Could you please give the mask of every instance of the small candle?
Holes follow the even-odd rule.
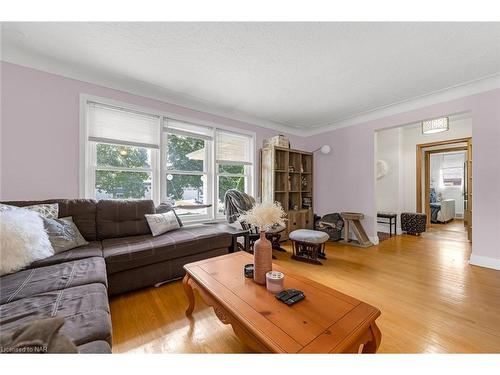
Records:
[[[266,273],[266,287],[269,292],[273,293],[277,293],[283,290],[284,288],[284,275],[282,272],[276,271],[270,271]]]

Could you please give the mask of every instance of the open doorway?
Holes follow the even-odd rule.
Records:
[[[427,224],[431,232],[447,235],[455,234],[459,237],[462,233],[470,242],[472,235],[472,137],[446,140],[417,145],[416,168],[416,190],[417,212],[424,212],[427,216]]]
[[[398,127],[376,130],[375,135],[375,200],[377,216],[376,223],[379,240],[395,239],[394,234],[401,235],[401,213],[411,213],[426,212],[429,219],[426,235],[437,236],[438,232],[445,229],[455,230],[450,233],[444,233],[447,238],[466,241],[472,230],[472,172],[472,131],[472,121],[470,113],[465,112],[458,114],[448,115],[449,122],[447,130],[438,133],[428,134],[424,132],[423,122],[402,125]],[[468,174],[459,178],[448,174],[446,184],[455,186],[455,194],[461,193],[460,197],[441,194],[440,198],[449,199],[455,199],[455,213],[451,221],[449,215],[442,220],[443,211],[438,219],[447,223],[431,225],[430,191],[431,176],[426,180],[430,183],[425,184],[425,168],[426,160],[423,149],[427,147],[426,151],[437,151],[433,154],[429,153],[429,165],[431,161],[431,154],[439,155],[438,149],[447,149],[442,152],[465,152],[468,165],[460,168]],[[441,161],[432,160],[434,164],[443,165],[447,163],[451,167],[446,172],[458,172],[452,170],[451,166],[458,162],[451,156],[441,157]],[[463,184],[462,190],[457,187],[459,183]],[[448,209],[451,203],[443,203]],[[424,202],[428,202],[430,207],[426,208]],[[391,219],[386,216],[394,217],[391,228]],[[433,183],[438,183],[436,176]]]

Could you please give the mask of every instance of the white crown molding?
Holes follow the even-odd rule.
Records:
[[[496,270],[500,270],[500,259],[488,257],[480,256],[473,254],[472,254],[470,258],[469,263],[471,265],[483,267],[492,269]]]
[[[246,123],[252,125],[298,136],[303,136],[303,130],[294,128],[274,121],[263,119],[240,112],[218,108],[216,104],[170,91],[156,85],[127,77],[115,76],[91,69],[62,62],[55,59],[9,45],[2,49],[0,60],[10,63],[38,70],[76,80],[145,97],[183,107],[187,109],[206,113]]]
[[[351,126],[393,115],[495,89],[500,88],[500,74],[493,75],[403,101],[356,114],[351,117],[330,123],[319,125],[311,129],[300,129],[280,123],[260,118],[228,109],[218,108],[216,104],[170,91],[156,85],[126,77],[114,76],[90,69],[61,62],[55,59],[9,45],[2,49],[0,60],[61,76],[157,100],[189,109],[214,115],[242,122],[259,127],[271,129],[281,133],[303,137],[308,137]]]
[[[500,74],[493,75],[430,93],[417,97],[385,106],[361,113],[347,119],[341,120],[328,124],[322,125],[317,128],[304,132],[303,136],[311,136],[346,127],[360,124],[366,122],[376,120],[381,118],[414,110],[436,104],[500,88]]]

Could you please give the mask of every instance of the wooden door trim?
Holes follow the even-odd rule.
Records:
[[[466,184],[467,188],[467,207],[463,215],[466,216],[466,224],[468,239],[470,241],[472,241],[472,222],[473,198],[472,200],[473,194],[473,162],[472,147],[473,149],[472,138],[467,143],[467,164],[466,162],[467,170],[466,174],[467,178]]]
[[[430,215],[430,161],[430,153],[424,151],[425,157],[425,180],[424,184],[425,188],[425,201],[426,203],[424,209],[426,216],[427,225],[430,225],[431,220]]]
[[[465,137],[467,138],[462,138],[419,144],[416,145],[416,206],[416,212],[420,213],[428,211],[422,206],[422,164],[424,156],[423,148],[425,148],[446,145],[458,143],[468,143],[472,141],[472,137]],[[430,153],[443,152],[450,150],[451,151],[457,151],[459,148],[467,150],[467,146],[460,146],[452,148],[435,150],[431,150],[425,151]],[[425,181],[426,190],[428,191],[427,181]],[[424,191],[426,200],[428,197],[426,191]],[[426,165],[426,170],[428,169]]]

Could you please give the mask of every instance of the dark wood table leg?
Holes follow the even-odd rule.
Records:
[[[238,237],[237,235],[233,235],[232,238],[232,243],[233,247],[232,251],[233,253],[238,251],[238,243],[237,239]]]
[[[183,279],[183,284],[184,290],[188,300],[188,306],[185,313],[189,318],[191,316],[194,309],[195,303],[195,301],[193,289],[190,283],[191,278],[187,272],[185,276]]]
[[[250,239],[249,234],[248,232],[244,234],[244,250],[245,252],[249,252],[250,246]]]

